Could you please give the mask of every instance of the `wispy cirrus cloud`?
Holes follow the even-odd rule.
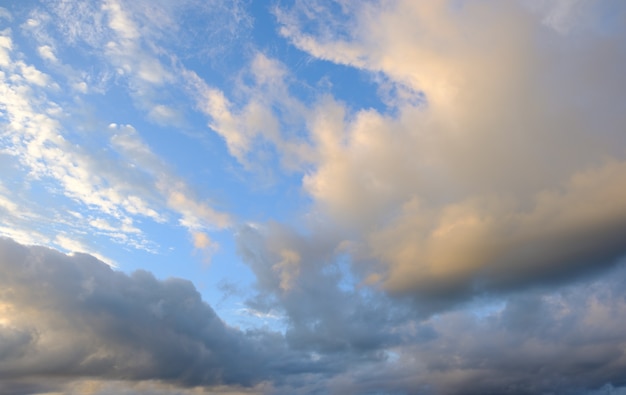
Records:
[[[13,61],[12,55],[20,59],[23,55],[12,50],[10,31],[5,31],[4,37],[6,56],[2,85],[5,124],[3,132],[3,152],[16,158],[29,178],[48,184],[49,190],[79,204],[91,212],[78,226],[84,230],[91,229],[117,242],[142,249],[155,250],[135,221],[138,216],[158,222],[167,221],[169,214],[159,213],[161,206],[180,217],[180,223],[192,232],[229,226],[230,220],[228,215],[217,211],[205,203],[196,200],[186,184],[171,172],[163,161],[159,159],[141,139],[132,126],[98,126],[96,130],[81,134],[74,132],[77,127],[67,114],[73,111],[71,103],[57,103],[51,99],[59,85],[48,75],[22,60]],[[109,147],[95,155],[87,149],[94,137],[105,140]],[[58,224],[74,227],[70,220],[53,215]],[[120,155],[127,160],[119,162],[113,158]],[[97,253],[97,251],[81,249],[81,251]],[[67,248],[68,243],[56,244]],[[77,138],[81,145],[76,144]]]
[[[292,92],[290,84],[292,77],[284,64],[260,52],[256,52],[249,61],[249,66],[243,71],[238,79],[233,97],[236,101],[231,100],[223,91],[208,84],[191,70],[184,70],[183,76],[188,88],[195,99],[197,108],[209,117],[209,126],[224,139],[230,154],[249,170],[266,166],[271,152],[265,152],[262,147],[268,143],[277,148],[278,158],[283,167],[289,171],[302,170],[313,158],[313,150],[307,138],[306,123],[310,111],[306,104]]]

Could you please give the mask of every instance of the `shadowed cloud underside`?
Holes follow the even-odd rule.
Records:
[[[403,0],[381,1],[197,1],[46,0],[0,4],[0,390],[7,394],[212,394],[626,394],[626,303],[626,7],[620,0],[498,1]]]

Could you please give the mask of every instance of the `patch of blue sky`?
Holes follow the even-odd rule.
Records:
[[[82,151],[94,157],[100,165],[106,166],[107,161],[127,160],[110,146],[110,137],[115,131],[109,130],[109,124],[132,125],[151,150],[178,176],[188,184],[194,185],[193,192],[220,208],[237,213],[238,217],[262,221],[278,217],[289,201],[296,207],[296,187],[292,196],[282,193],[278,199],[273,195],[277,189],[250,185],[257,177],[237,168],[238,164],[226,152],[223,141],[206,127],[206,120],[197,123],[194,118],[202,116],[192,112],[185,114],[189,122],[183,122],[182,128],[160,125],[145,115],[147,110],[136,112],[137,103],[128,91],[131,82],[117,74],[103,92],[84,95],[76,102],[59,95],[66,117],[62,119],[61,133],[70,144],[80,145]],[[145,251],[137,246],[121,244],[109,235],[71,226],[68,219],[47,213],[45,217],[54,219],[54,229],[49,229],[50,223],[39,223],[40,230],[54,240],[57,235],[70,234],[92,252],[107,251],[107,256],[124,271],[129,272],[142,268],[150,269],[159,279],[174,275],[191,279],[198,285],[207,301],[212,302],[219,298],[217,287],[200,285],[208,281],[213,283],[226,279],[243,283],[252,282],[252,276],[236,255],[224,251],[235,251],[231,231],[212,233],[211,238],[221,246],[205,268],[202,263],[205,259],[200,251],[194,250],[188,234],[182,227],[171,227],[177,222],[176,213],[169,212],[167,223],[159,224],[149,218],[133,216],[135,223],[145,234],[157,254]],[[115,221],[92,207],[68,197],[56,179],[46,181],[31,191],[34,201],[47,202],[68,212],[74,212],[82,216],[83,220],[108,218],[109,225],[116,226]],[[185,100],[184,95],[174,89],[159,92],[163,97],[170,96],[164,102]],[[123,175],[130,180],[148,182],[150,178],[139,169],[132,174]],[[62,82],[62,77],[47,69],[46,62],[37,62],[37,67]],[[56,246],[68,252],[73,248],[62,242]],[[199,144],[195,133],[200,133],[205,144]],[[76,68],[83,61],[70,61]],[[37,59],[34,52],[26,57]],[[235,169],[231,173],[219,169]],[[220,185],[219,189],[211,185]]]
[[[105,44],[113,33],[107,30],[69,40],[64,27],[49,24],[16,29],[14,36],[18,49],[27,63],[48,74],[53,82],[61,86],[58,90],[42,88],[48,101],[53,101],[61,107],[59,134],[81,154],[90,156],[103,170],[123,172],[123,179],[134,184],[135,188],[152,184],[155,169],[136,167],[112,145],[110,139],[117,131],[108,125],[130,125],[164,167],[191,188],[186,192],[215,209],[232,215],[236,223],[246,221],[262,223],[272,220],[305,230],[301,220],[311,201],[301,190],[302,170],[286,169],[276,146],[260,137],[253,138],[254,158],[247,169],[228,153],[224,139],[207,126],[210,119],[200,112],[189,91],[176,80],[151,85],[138,77],[135,63],[127,73],[97,45]],[[388,108],[379,96],[379,81],[372,75],[349,66],[338,66],[323,60],[317,60],[297,49],[278,33],[273,6],[262,2],[251,2],[249,11],[256,16],[249,27],[244,26],[235,34],[226,30],[200,37],[195,42],[165,35],[157,36],[156,42],[163,47],[155,52],[142,37],[138,42],[138,49],[150,60],[161,64],[169,74],[181,67],[194,71],[210,86],[223,90],[228,100],[232,100],[235,114],[248,103],[247,89],[255,89],[255,83],[249,67],[258,53],[281,62],[287,72],[285,79],[291,98],[310,108],[323,93],[350,104],[350,109],[373,108],[383,112]],[[68,194],[58,180],[46,178],[41,185],[29,191],[31,200],[60,208],[54,213],[45,213],[45,217],[57,221],[31,224],[53,240],[64,234],[71,235],[90,252],[107,251],[107,256],[126,272],[148,267],[159,279],[174,275],[190,279],[197,284],[207,301],[214,302],[220,298],[218,283],[225,280],[249,285],[255,279],[237,255],[232,228],[219,231],[207,224],[211,240],[220,246],[207,257],[194,246],[188,230],[178,224],[181,215],[168,208],[161,212],[167,221],[160,224],[147,216],[127,214],[142,235],[127,234],[115,236],[112,231],[89,229],[89,221],[104,221],[111,227],[120,226],[119,219]],[[280,133],[285,140],[307,139],[305,120],[284,102],[275,102],[270,107],[279,124]],[[349,291],[356,280],[348,271],[346,262],[338,262],[342,290]],[[44,61],[36,48],[45,42],[55,43],[54,52],[60,63]],[[195,27],[187,29],[182,23],[180,35],[202,32],[201,24],[207,22],[194,15],[184,15],[181,20],[193,21]],[[253,42],[236,51],[231,43],[239,39],[236,34],[253,38]],[[222,55],[195,53],[194,47],[208,48],[213,41]],[[85,91],[72,91],[71,87],[78,75],[88,85]],[[156,107],[172,115],[169,119],[154,117]],[[83,216],[81,221],[72,222],[72,216],[63,216],[61,211]],[[69,253],[72,246],[55,244]],[[159,209],[154,201],[147,201],[153,209]],[[190,44],[183,48],[176,46],[182,41]],[[175,53],[178,58],[172,63],[169,56]],[[108,186],[110,181],[105,176],[102,186]],[[24,24],[25,15],[14,25]],[[229,42],[219,49],[221,41]]]
[[[352,259],[348,253],[341,253],[336,255],[335,254],[333,261],[325,266],[323,271],[326,275],[335,279],[338,288],[344,292],[353,292],[359,289],[359,283],[362,281],[351,271]]]
[[[331,95],[337,100],[350,104],[354,110],[373,108],[384,113],[388,108],[378,95],[378,85],[372,74],[353,67],[341,65],[328,61],[317,59],[295,47],[286,39],[279,34],[279,29],[276,13],[285,7],[284,1],[278,5],[261,2],[251,2],[250,7],[251,12],[255,17],[254,21],[253,38],[256,47],[268,57],[281,60],[293,76],[295,82],[289,87],[295,96],[306,102],[311,102],[318,95],[326,93]],[[339,27],[343,21],[347,24],[349,18],[346,14],[336,23]],[[330,3],[331,8],[340,11],[340,6],[335,3]],[[343,14],[338,11],[335,16]]]
[[[475,318],[480,319],[486,319],[497,316],[506,308],[507,304],[507,300],[504,298],[497,298],[478,298],[470,303],[467,309]]]

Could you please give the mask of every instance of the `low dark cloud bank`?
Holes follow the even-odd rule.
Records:
[[[416,317],[409,304],[388,298],[383,293],[353,291],[341,286],[341,276],[331,267],[337,264],[329,253],[326,264],[312,265],[318,257],[300,239],[301,266],[307,275],[299,277],[297,290],[280,289],[279,271],[263,269],[263,262],[271,262],[272,249],[280,245],[250,228],[241,236],[247,239],[247,259],[265,282],[260,281],[259,294],[248,303],[260,307],[263,302],[284,313],[289,324],[285,335],[261,330],[245,332],[225,325],[188,280],[176,279],[158,280],[147,271],[138,271],[128,276],[83,253],[69,256],[48,248],[22,245],[0,238],[0,394],[32,394],[56,391],[71,393],[71,384],[83,380],[118,383],[117,392],[129,385],[128,393],[185,393],[195,388],[238,388],[255,393],[280,394],[353,394],[376,393],[418,394],[599,394],[620,393],[620,386],[626,386],[626,292],[626,268],[622,263],[607,273],[551,291],[537,289],[513,295],[507,299],[485,299],[481,303],[427,317]],[[166,384],[170,390],[150,391],[136,384],[149,381]]]
[[[0,380],[27,381],[40,377],[63,377],[68,379],[94,377],[135,381],[156,379],[173,382],[182,386],[225,384],[253,385],[268,375],[266,338],[249,339],[246,334],[225,325],[209,305],[204,302],[190,281],[179,279],[157,280],[150,272],[138,271],[130,275],[117,272],[91,256],[80,254],[69,256],[47,248],[23,246],[3,238],[0,242],[0,304],[5,322],[0,325]],[[0,392],[6,391],[5,384],[0,384]]]

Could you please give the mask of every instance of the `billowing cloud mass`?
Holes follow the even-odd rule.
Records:
[[[200,1],[45,0],[0,6],[0,394],[416,394],[438,395],[503,394],[626,394],[626,3],[619,0],[532,1],[370,0]]]
[[[307,393],[405,393],[460,394],[501,393],[503,388],[513,394],[557,393],[608,393],[624,383],[623,372],[626,367],[626,335],[622,329],[626,314],[623,285],[626,280],[624,263],[605,275],[556,290],[535,290],[514,296],[504,303],[491,301],[481,310],[455,310],[422,320],[407,307],[381,295],[347,289],[339,283],[338,267],[319,268],[319,253],[302,244],[302,266],[308,277],[299,281],[297,292],[271,285],[272,281],[280,282],[280,274],[259,266],[271,259],[273,248],[286,241],[277,235],[269,245],[261,245],[255,230],[246,231],[248,259],[263,280],[262,295],[249,306],[260,309],[262,299],[284,307],[290,325],[284,335],[266,330],[241,331],[227,326],[204,301],[190,281],[173,278],[159,281],[149,272],[139,271],[127,276],[88,255],[76,254],[69,256],[47,248],[23,246],[7,239],[0,239],[1,294],[0,349],[0,391],[9,394],[57,392],[105,394],[109,391],[135,393],[259,393],[274,394]]]
[[[325,22],[316,8],[297,7],[279,15],[284,24],[280,33],[313,56],[383,75],[399,92],[393,115],[366,108],[349,115],[342,103],[327,100],[315,111],[310,130],[319,154],[313,170],[304,177],[303,186],[326,212],[362,235],[362,254],[378,263],[370,279],[388,291],[436,299],[520,286],[575,274],[586,267],[611,264],[626,252],[623,236],[626,225],[626,141],[623,91],[626,86],[621,67],[625,64],[623,10],[605,21],[603,11],[590,6],[588,20],[578,22],[573,14],[570,31],[564,34],[541,17],[541,12],[514,2],[398,2],[351,4],[334,24]],[[351,23],[343,25],[340,19],[352,14]]]
[[[128,380],[160,379],[186,385],[251,384],[259,380],[259,371],[263,369],[260,356],[241,332],[227,327],[207,304],[203,303],[199,294],[189,281],[180,279],[157,280],[150,272],[138,271],[129,276],[114,270],[89,255],[75,254],[70,256],[42,247],[28,247],[3,239],[1,251],[2,279],[2,379],[18,382],[25,377],[52,376],[79,378],[94,376]]]

